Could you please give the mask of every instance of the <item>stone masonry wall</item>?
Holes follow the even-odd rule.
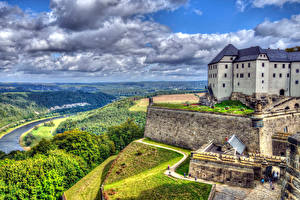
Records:
[[[145,136],[157,141],[194,150],[199,149],[204,144],[210,141],[214,141],[214,143],[219,144],[224,143],[226,137],[228,138],[235,133],[246,145],[249,152],[259,152],[259,133],[257,128],[253,128],[251,118],[247,117],[225,115],[219,114],[196,112],[177,110],[173,110],[153,107],[149,106],[145,131]]]
[[[284,113],[282,114],[266,116],[263,120],[264,126],[260,131],[260,145],[261,153],[268,155],[272,155],[272,148],[273,150],[272,143],[272,135],[279,132],[284,132],[284,131],[295,134],[295,133],[300,132],[300,113]]]
[[[251,168],[240,167],[234,166],[230,166],[223,163],[209,162],[202,161],[198,160],[191,160],[189,169],[189,173],[190,173],[192,177],[196,177],[202,179],[210,181],[218,182],[230,185],[242,187],[250,188],[254,186],[254,170]]]
[[[287,166],[282,188],[282,199],[287,199],[296,200],[300,199],[300,159],[299,161],[300,153],[300,133],[298,133],[288,138],[289,146],[288,150],[287,151],[287,158],[288,156],[287,162]]]

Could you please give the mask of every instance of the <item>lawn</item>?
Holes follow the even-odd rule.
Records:
[[[169,145],[159,142],[157,142],[153,140],[150,139],[150,138],[146,138],[142,141],[150,144],[160,145],[161,146],[170,148],[176,150],[184,152],[186,155],[190,155],[190,154],[192,150],[182,148]]]
[[[146,112],[147,110],[147,108],[149,104],[149,99],[147,98],[143,98],[145,99],[142,99],[135,101],[135,105],[129,108],[129,111],[136,112],[143,111],[141,112]]]
[[[65,193],[65,197],[69,200],[90,200],[101,199],[99,198],[100,192],[100,187],[106,176],[108,171],[110,168],[114,160],[117,156],[112,156],[107,159],[101,164],[84,177],[78,182],[68,190]]]
[[[104,183],[104,188],[105,196],[109,197],[109,199],[178,199],[182,200],[189,199],[207,199],[211,189],[211,185],[184,180],[172,178],[165,175],[163,173],[169,165],[171,166],[177,162],[182,158],[182,155],[176,152],[139,143],[133,142],[127,147],[123,151],[116,160],[107,177]]]
[[[175,171],[177,171],[175,172],[182,175],[186,174],[184,175],[188,175],[190,162],[190,157],[188,157],[182,164],[177,167]]]
[[[242,102],[236,101],[227,100],[217,104],[216,103],[214,107],[205,106],[201,105],[179,104],[163,103],[157,103],[153,104],[154,107],[158,107],[174,109],[186,110],[204,112],[224,113],[230,114],[241,115],[248,115],[254,112],[254,110],[248,107],[241,103]]]
[[[53,136],[53,132],[54,134],[57,127],[58,127],[60,123],[66,120],[66,118],[58,118],[51,121],[54,123],[54,126],[45,126],[43,122],[42,124],[37,126],[37,129],[34,128],[30,130],[23,134],[20,138],[20,144],[23,146],[28,147],[32,147],[39,143],[42,139],[51,139]]]

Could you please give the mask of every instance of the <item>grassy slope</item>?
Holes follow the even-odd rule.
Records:
[[[148,138],[145,138],[143,141],[147,143],[152,144],[158,145],[170,148],[184,152],[185,154],[189,156],[191,152],[191,150],[185,149],[178,147],[173,146],[158,142],[152,140]],[[179,174],[184,175],[184,172],[187,176],[188,174],[190,161],[190,157],[188,157],[183,163],[176,168],[176,172]]]
[[[106,180],[104,189],[106,194],[111,199],[178,199],[182,200],[187,199],[207,199],[211,188],[210,185],[183,180],[175,179],[166,176],[162,173],[167,169],[168,165],[172,165],[179,161],[182,157],[182,155],[175,152],[142,144],[138,143],[132,143],[123,151],[113,165]]]
[[[35,138],[32,142],[30,146],[31,147],[35,146],[37,144],[43,139],[49,139],[53,138],[53,132],[54,134],[57,127],[58,127],[60,123],[66,120],[66,118],[58,118],[60,119],[56,119],[52,120],[55,125],[52,127],[44,126],[43,124],[39,126],[37,130],[34,130],[32,129],[23,134],[20,138],[20,142],[21,146],[26,146],[25,143],[24,139],[25,139],[27,135],[31,133],[34,137]]]
[[[149,100],[148,98],[144,98],[144,99],[137,100],[135,103],[135,105],[129,108],[129,111],[140,112],[138,111],[145,112],[147,111],[147,108],[149,104]]]
[[[190,105],[180,104],[160,103],[156,103],[152,106],[174,109],[189,110],[194,111],[207,112],[224,113],[240,115],[245,115],[250,114],[254,112],[253,110],[247,107],[241,103],[237,101],[231,101],[227,100],[229,101],[223,101],[222,103],[216,104],[214,108],[212,108],[208,106]]]
[[[101,185],[104,180],[104,179],[114,160],[117,156],[112,156],[107,159],[101,164],[84,177],[78,182],[68,190],[65,192],[65,196],[66,196],[68,200],[92,200],[99,199],[99,190]]]

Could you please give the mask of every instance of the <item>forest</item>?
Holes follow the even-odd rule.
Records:
[[[28,92],[6,93],[0,93],[0,128],[11,123],[17,124],[15,123],[21,120],[31,120],[47,116],[47,115],[60,114],[67,114],[94,109],[105,105],[115,100],[115,97],[101,92],[93,93],[78,91],[73,92],[71,91],[57,91],[55,92]],[[67,109],[55,110],[50,113],[49,108],[56,106],[61,106],[66,104],[79,103],[83,102],[90,104],[83,107],[75,107]]]
[[[68,189],[103,161],[110,156],[116,154],[131,142],[136,139],[143,137],[143,129],[134,123],[134,121],[129,119],[122,124],[108,128],[106,132],[100,136],[83,131],[77,129],[58,134],[51,140],[43,140],[36,146],[29,151],[15,151],[7,155],[0,151],[0,199],[59,199],[64,191]]]
[[[143,128],[145,124],[146,112],[135,112],[129,111],[129,108],[133,106],[136,102],[131,98],[127,98],[122,100],[116,101],[101,108],[85,112],[79,113],[77,115],[69,117],[68,119],[60,124],[57,129],[57,133],[62,133],[66,131],[72,130],[76,128],[82,130],[99,135],[103,134],[109,127],[114,126],[126,122],[127,119],[133,119],[138,126]]]

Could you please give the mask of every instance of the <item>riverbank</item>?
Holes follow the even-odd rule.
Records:
[[[53,122],[54,126],[51,126],[39,125],[32,127],[32,128],[21,135],[19,141],[20,145],[22,146],[24,150],[30,150],[31,148],[32,147],[39,143],[42,139],[50,139],[53,137],[53,133],[54,133],[61,122],[65,121],[68,117],[63,117],[65,118],[60,118],[51,120],[49,120]],[[25,141],[27,135],[31,133],[32,140],[31,141]],[[36,131],[35,129],[34,131],[35,127],[37,127]],[[27,144],[25,143],[27,142]]]
[[[20,150],[20,151],[24,150],[20,144],[19,143],[20,136],[24,133],[31,129],[35,126],[42,123],[49,121],[50,121],[57,118],[62,118],[58,116],[59,117],[54,117],[43,119],[35,120],[31,122],[28,122],[24,125],[16,127],[11,131],[4,135],[2,137],[0,140],[0,151],[2,151],[6,153],[10,153],[11,151]]]
[[[35,122],[46,119],[55,118],[53,117],[58,117],[58,115],[56,116],[46,117],[37,119],[22,123],[14,127],[12,127],[3,132],[0,132],[0,139],[7,134],[11,132],[16,129],[29,124]],[[7,124],[5,127],[8,126]],[[4,127],[0,128],[3,129],[3,128]],[[10,123],[9,125],[11,125]]]

